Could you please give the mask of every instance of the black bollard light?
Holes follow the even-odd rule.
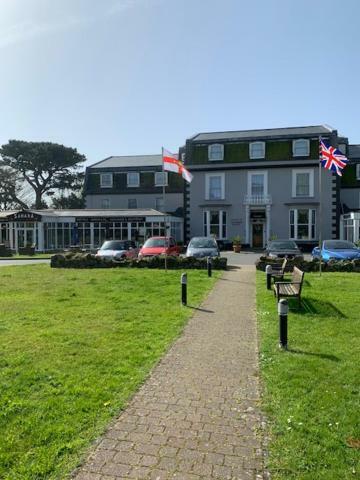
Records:
[[[212,275],[212,259],[211,257],[207,257],[207,265],[208,277],[211,277]]]
[[[266,279],[267,289],[270,290],[271,290],[271,286],[272,270],[272,266],[270,265],[266,265]]]
[[[281,299],[278,303],[279,325],[279,334],[280,340],[279,347],[285,349],[287,349],[288,339],[288,301],[285,299]]]
[[[183,273],[181,276],[181,301],[182,305],[187,305],[187,273]]]

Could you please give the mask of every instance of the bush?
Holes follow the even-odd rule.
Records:
[[[322,264],[322,271],[327,272],[360,272],[360,260],[332,260],[326,263],[324,261]],[[298,259],[289,259],[286,266],[286,271],[288,272],[292,271],[294,266],[298,267],[298,268],[304,272],[315,272],[319,271],[320,261],[316,259],[310,261]],[[256,262],[256,269],[260,270],[265,272],[266,265],[271,265],[276,264],[278,265],[283,262],[278,260],[271,258],[263,256]]]
[[[165,256],[157,256],[139,259],[125,259],[120,261],[116,261],[100,257],[87,253],[80,253],[71,252],[64,254],[57,254],[52,256],[50,264],[52,268],[144,268],[165,269]],[[207,269],[207,258],[198,259],[193,257],[181,257],[167,256],[167,269]],[[227,266],[227,258],[212,258],[213,269],[218,270],[225,270]]]

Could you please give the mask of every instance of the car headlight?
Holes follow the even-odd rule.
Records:
[[[277,258],[277,255],[274,253],[270,253],[267,255],[271,258]]]

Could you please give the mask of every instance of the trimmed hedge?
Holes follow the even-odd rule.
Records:
[[[322,262],[322,271],[327,272],[356,272],[360,273],[360,260],[332,260],[328,262]],[[294,266],[296,266],[301,270],[305,272],[315,272],[319,271],[320,261],[318,260],[313,260],[309,261],[298,259],[291,260],[289,259],[286,266],[286,271],[288,272],[292,271]],[[278,265],[283,262],[278,260],[271,258],[263,256],[256,262],[256,269],[260,270],[265,272],[266,265],[271,265],[276,264]]]
[[[57,254],[52,256],[50,264],[52,268],[148,268],[165,269],[165,256],[157,256],[141,259],[125,259],[120,261],[116,261],[99,257],[89,253],[82,253],[71,252],[64,254]],[[198,259],[191,257],[181,257],[167,256],[167,269],[207,269],[207,258]],[[227,266],[227,258],[213,258],[213,269],[218,270],[225,270]]]

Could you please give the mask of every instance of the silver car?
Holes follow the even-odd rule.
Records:
[[[219,248],[215,239],[211,237],[193,237],[190,241],[187,248],[186,253],[186,257],[194,257],[198,258],[207,257],[220,257]]]

